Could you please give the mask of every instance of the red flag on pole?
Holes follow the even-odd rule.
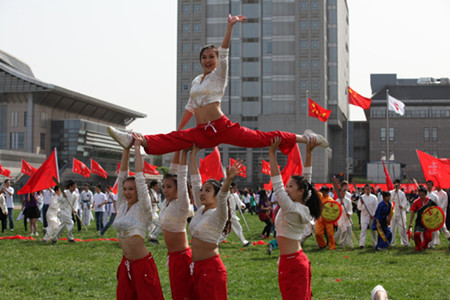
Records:
[[[144,160],[144,166],[143,173],[149,174],[152,175],[158,175],[160,174],[158,170],[157,172],[157,166],[154,166],[150,164]]]
[[[0,175],[1,175],[11,178],[10,173],[12,172],[1,165],[0,166]]]
[[[22,159],[21,173],[31,176],[38,170],[32,166],[24,160]]]
[[[202,179],[202,185],[206,180],[211,179],[221,180],[224,176],[224,175],[221,162],[220,153],[217,147],[215,147],[212,153],[207,156],[203,159],[200,159],[200,165],[199,169]]]
[[[52,178],[56,178],[59,182],[59,171],[57,161],[57,154],[55,148],[52,153],[41,166],[30,178],[23,188],[18,191],[18,194],[24,194],[31,193],[46,189],[56,185]]]
[[[349,87],[348,86],[349,98],[349,104],[350,104],[361,107],[361,108],[365,109],[365,110],[370,108],[371,103],[371,99],[362,96]]]
[[[434,186],[444,188],[450,188],[450,160],[443,158],[439,159],[432,156],[424,152],[420,151],[416,149],[417,155],[419,159],[425,179],[426,181],[431,180],[434,182]]]
[[[315,102],[311,99],[309,97],[309,116],[314,117],[319,119],[320,121],[325,122],[327,121],[332,111],[333,110],[328,110],[322,107]]]
[[[117,177],[113,186],[111,190],[113,193],[117,195],[118,189],[118,177]]]
[[[120,170],[120,163],[117,163],[117,174],[119,174]],[[129,171],[128,174],[128,176],[133,176],[136,174],[133,172]]]
[[[389,174],[388,171],[385,166],[384,160],[382,160],[383,167],[386,179],[386,186],[388,191],[393,190],[394,188],[394,186],[392,182]]]
[[[73,158],[73,167],[72,169],[73,173],[76,173],[88,178],[90,177],[91,172],[87,166],[83,163],[75,158]]]
[[[289,179],[292,175],[301,175],[302,173],[303,168],[300,151],[299,152],[298,144],[297,144],[293,147],[288,156],[288,160],[286,165],[281,172],[282,180],[283,178],[283,183],[286,185]]]
[[[107,177],[107,172],[102,168],[100,164],[99,164],[94,160],[91,157],[91,172],[96,174],[106,179]]]
[[[238,175],[242,177],[246,178],[247,176],[246,166],[243,166],[239,174]],[[234,164],[236,160],[235,160],[232,158],[230,158],[230,166]]]
[[[262,168],[261,172],[264,174],[266,174],[270,176],[271,174],[270,167],[270,163],[264,160],[262,160]]]

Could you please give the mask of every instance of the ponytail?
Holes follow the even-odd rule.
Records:
[[[224,228],[222,234],[224,236],[228,236],[226,235],[230,234],[232,228],[231,217],[231,212],[229,199],[227,197],[227,199],[228,217]]]

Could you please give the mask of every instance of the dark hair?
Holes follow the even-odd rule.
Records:
[[[211,44],[210,44],[203,46],[201,50],[200,51],[199,58],[201,62],[201,58],[204,51],[208,49],[214,49],[217,57],[218,55],[218,49],[215,45]]]
[[[390,192],[386,191],[383,191],[382,193],[383,199],[384,199],[389,196],[391,196]]]
[[[57,184],[53,189],[55,192],[59,190],[59,186]]]
[[[425,183],[429,184],[427,183],[431,183],[432,186],[434,186],[434,182],[431,180],[429,180]]]
[[[394,182],[394,184],[399,183],[400,184],[401,183],[400,179],[395,179]]]
[[[428,193],[427,189],[423,186],[421,184],[418,188],[418,193],[422,192],[426,194]]]
[[[159,183],[158,182],[157,180],[152,180],[149,185],[150,187],[151,188],[152,188]]]
[[[221,183],[218,181],[214,179],[210,179],[206,180],[204,184],[203,183],[203,187],[206,183],[210,183],[213,187],[214,191],[214,195],[215,197],[218,193],[221,187]]]
[[[125,182],[130,181],[136,182],[135,181],[135,177],[134,176],[130,176],[124,179],[122,183],[125,184]]]
[[[72,186],[76,184],[73,180],[68,180],[66,184],[66,187],[69,188]]]
[[[230,188],[232,188],[236,186],[237,186],[237,184],[233,182],[232,182],[230,186]]]
[[[229,199],[227,197],[227,208],[228,210],[227,217],[228,215],[227,220],[223,230],[222,235],[225,236],[229,234],[230,234],[232,228],[231,217],[231,211]]]
[[[101,190],[101,186],[102,188],[101,184],[98,184],[95,186]]]
[[[175,174],[168,173],[164,175],[163,180],[163,181],[167,179],[169,179],[174,180],[172,181],[176,184],[174,185],[177,185],[177,175]],[[150,187],[152,187],[151,184]]]
[[[340,183],[340,187],[344,187],[342,186],[347,185],[347,187],[349,183],[347,182],[349,181],[344,180]]]
[[[262,201],[267,202],[269,200],[267,194],[265,190],[261,190],[259,193],[260,197],[260,204],[261,202]]]
[[[293,175],[291,177],[297,185],[298,189],[304,189],[303,197],[304,205],[308,207],[310,211],[311,216],[313,216],[317,220],[321,215],[322,208],[322,204],[319,196],[317,192],[311,183],[303,176]]]
[[[367,187],[371,188],[370,184],[365,183],[367,184],[364,185],[364,189]]]
[[[321,191],[328,193],[329,193],[329,187],[325,185],[324,185],[320,188],[320,192]]]
[[[7,182],[11,182],[9,181],[11,180],[7,179],[3,182],[6,184]]]
[[[85,183],[84,186],[90,187],[89,183]]]

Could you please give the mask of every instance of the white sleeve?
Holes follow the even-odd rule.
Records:
[[[145,178],[143,174],[143,172],[137,172],[135,176],[136,187],[138,196],[138,203],[141,208],[146,212],[151,212],[152,210],[151,202],[149,193],[148,188],[145,182]]]
[[[193,195],[195,205],[197,208],[198,210],[202,205],[199,197],[201,186],[201,175],[199,174],[193,174],[195,175],[191,175],[191,180]]]

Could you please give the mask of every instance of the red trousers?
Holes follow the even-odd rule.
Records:
[[[227,274],[226,269],[218,254],[216,256],[200,261],[193,262],[193,272],[194,282],[195,300],[218,300],[227,299]]]
[[[288,154],[292,148],[296,143],[296,134],[281,131],[265,132],[257,130],[253,130],[245,127],[241,127],[239,123],[232,123],[224,114],[221,118],[206,124],[198,124],[196,127],[179,131],[173,131],[167,134],[146,135],[148,146],[145,150],[147,154],[159,155],[189,148],[194,144],[202,148],[212,148],[222,143],[229,144],[239,147],[250,148],[258,148],[270,146],[272,138],[279,136],[283,139],[279,147],[282,153]]]
[[[416,247],[415,248],[416,251],[425,250],[428,248],[429,241],[430,243],[432,239],[432,232],[430,231],[426,231],[424,232],[414,232],[414,239]],[[423,236],[423,240],[422,238]]]
[[[327,243],[325,241],[324,236],[324,232],[326,232],[327,237],[330,251],[331,250],[335,250],[336,249],[334,237],[334,228],[333,223],[328,223],[323,220],[321,216],[316,222],[315,227],[315,234],[316,240],[320,248],[322,248],[326,247]]]
[[[312,295],[311,286],[311,268],[309,260],[302,250],[298,251],[298,252],[287,255],[281,255],[279,259],[278,274],[278,278],[281,295],[283,300],[302,300],[311,299]]]
[[[139,299],[153,299],[157,300],[164,299],[159,277],[155,262],[150,252],[146,257],[136,260],[128,260],[124,256],[118,268],[117,275],[118,282],[116,294],[116,299],[120,300]]]
[[[192,262],[192,252],[189,247],[182,251],[168,253],[168,257],[169,275],[171,290],[173,300],[185,300],[194,299],[194,293],[193,278],[190,273],[190,266]]]

